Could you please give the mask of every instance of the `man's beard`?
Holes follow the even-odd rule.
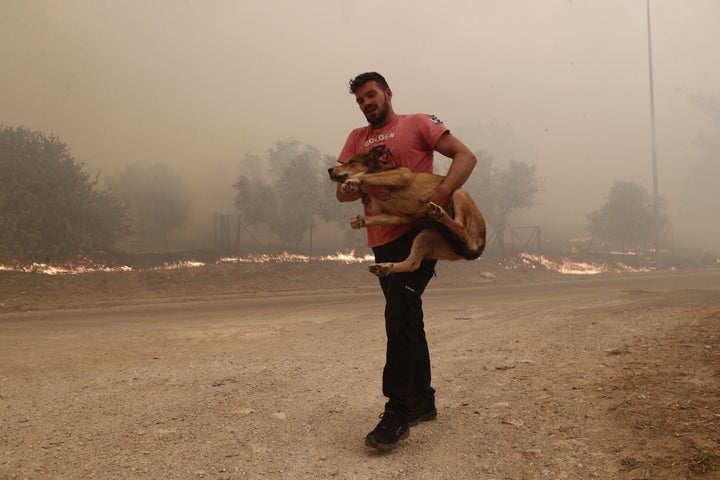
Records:
[[[382,106],[370,114],[365,114],[366,118],[371,125],[376,126],[381,125],[386,119],[389,109],[388,103],[384,102]]]

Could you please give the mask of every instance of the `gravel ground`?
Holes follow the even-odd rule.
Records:
[[[98,478],[105,479],[318,479],[671,479],[720,478],[720,268],[576,277],[479,262],[443,263],[426,295],[425,306],[438,400],[439,419],[412,428],[410,437],[387,455],[365,448],[363,437],[374,426],[383,403],[379,385],[384,349],[381,300],[375,279],[360,264],[218,265],[168,271],[102,272],[64,277],[0,271],[0,476],[1,480]]]

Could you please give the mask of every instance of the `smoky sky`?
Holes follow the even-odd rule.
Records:
[[[26,127],[59,136],[89,171],[110,175],[128,163],[163,163],[176,166],[211,209],[232,210],[232,179],[245,152],[262,153],[275,142],[292,137],[336,156],[350,130],[365,121],[347,91],[348,80],[359,72],[377,70],[386,76],[394,93],[393,102],[398,113],[424,112],[436,114],[473,149],[487,150],[500,165],[512,159],[534,164],[545,183],[536,206],[513,220],[520,224],[583,225],[587,213],[600,207],[614,180],[635,181],[652,190],[647,20],[646,0],[450,0],[445,2],[402,0],[392,2],[341,0],[145,1],[5,0],[0,3],[0,124]],[[709,119],[687,100],[690,95],[720,96],[720,3],[715,0],[650,0],[651,16],[659,186],[668,203],[678,235],[707,237],[708,220],[687,207],[686,170],[698,153],[692,139],[713,132]],[[216,193],[227,185],[227,196],[205,193],[203,187]]]

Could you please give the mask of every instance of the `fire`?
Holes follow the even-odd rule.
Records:
[[[652,269],[647,267],[635,268],[622,263],[618,262],[613,266],[603,263],[597,264],[573,261],[566,258],[555,261],[548,259],[541,255],[534,255],[527,253],[521,253],[520,257],[523,262],[533,268],[537,265],[540,265],[548,270],[555,271],[563,274],[582,275],[592,275],[604,273],[626,273],[633,272],[635,273],[652,271]]]
[[[369,255],[358,257],[353,250],[348,252],[339,252],[332,255],[313,257],[285,252],[274,255],[267,254],[251,255],[244,257],[225,257],[217,260],[215,264],[228,263],[308,263],[312,261],[355,263],[373,261],[373,257]],[[10,266],[0,264],[0,271],[10,271],[51,275],[73,275],[94,272],[124,272],[137,271],[132,266],[123,266],[113,267],[102,265],[87,261],[80,264],[69,263],[61,265],[53,265],[42,263],[34,263],[27,265],[16,265]],[[153,267],[147,270],[172,270],[188,268],[195,268],[205,266],[205,262],[187,260],[169,263],[165,263],[159,266]]]
[[[127,266],[111,267],[93,264],[85,265],[76,265],[72,264],[58,265],[53,265],[42,263],[31,263],[33,264],[14,266],[0,265],[0,270],[30,273],[38,273],[52,275],[79,274],[93,272],[132,271],[134,268]]]
[[[342,262],[348,264],[375,260],[372,255],[367,255],[360,257],[356,257],[354,249],[346,253],[338,252],[334,255],[330,255],[317,257],[313,257],[285,252],[275,255],[264,254],[258,255],[250,255],[246,257],[227,257],[219,259],[217,263],[306,263],[317,260],[321,261]]]
[[[539,268],[564,274],[577,275],[592,275],[604,273],[650,272],[652,268],[645,267],[635,268],[620,262],[612,264],[604,263],[590,263],[571,260],[568,258],[550,259],[544,256],[527,253],[521,253],[516,259],[524,266],[533,269]],[[322,262],[341,262],[347,264],[353,263],[374,262],[374,257],[369,254],[358,256],[354,250],[316,257],[285,252],[278,254],[253,254],[243,257],[224,257],[216,260],[214,264],[237,263],[299,263]],[[124,272],[137,271],[132,266],[119,266],[111,267],[86,260],[73,264],[53,265],[42,263],[34,263],[27,265],[0,265],[0,271],[11,271],[52,275],[73,275],[94,272]],[[146,270],[172,270],[194,268],[205,266],[205,262],[191,260],[185,260],[152,267]],[[517,262],[512,262],[504,268],[517,268]],[[716,259],[716,263],[720,264],[720,259]]]
[[[165,263],[160,266],[151,268],[150,270],[170,270],[175,269],[190,268],[201,267],[205,265],[205,262],[191,261],[178,261],[180,262]],[[133,269],[130,267],[124,267],[127,268]]]
[[[361,257],[356,257],[354,251],[350,251],[349,253],[338,253],[335,255],[321,257],[321,260],[326,261],[338,261],[343,262],[347,264],[351,263],[374,262],[375,260],[373,255],[367,254]]]

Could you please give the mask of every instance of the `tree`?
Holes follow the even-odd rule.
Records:
[[[478,161],[472,174],[465,187],[472,195],[485,218],[486,222],[495,232],[495,244],[499,248],[501,255],[505,254],[504,235],[511,213],[518,209],[526,209],[534,206],[534,198],[539,191],[541,181],[537,176],[535,167],[520,161],[511,160],[505,169],[499,169],[493,165],[493,158],[487,152],[479,151],[474,153]]]
[[[135,231],[139,238],[150,245],[159,244],[166,249],[168,236],[173,231],[183,226],[188,216],[190,203],[190,199],[183,186],[179,176],[171,167],[161,163],[156,163],[151,165],[128,164],[113,178],[109,182],[110,186],[117,196],[125,201],[129,207],[130,218]]]
[[[611,246],[623,251],[645,248],[654,248],[660,232],[668,225],[668,220],[664,213],[662,204],[655,206],[651,194],[639,184],[634,182],[615,182],[612,186],[605,205],[599,210],[588,214],[588,227],[593,233],[593,238],[606,243]]]
[[[23,128],[2,127],[0,129],[0,258],[26,260],[67,259],[79,254],[89,254],[110,248],[130,231],[125,206],[109,191],[97,188],[98,178],[91,180],[81,165],[70,155],[68,147],[56,137]]]
[[[263,219],[276,209],[272,204],[274,201],[270,187],[264,180],[264,173],[262,169],[262,160],[256,154],[246,153],[240,164],[241,173],[233,187],[236,191],[235,200],[235,205],[239,212],[242,221],[250,225],[261,223]]]
[[[297,251],[305,236],[315,228],[315,215],[325,218],[330,218],[327,197],[319,192],[326,191],[330,182],[327,178],[327,165],[331,163],[329,157],[321,154],[317,148],[309,145],[302,145],[295,139],[277,142],[273,147],[268,149],[265,161],[255,154],[246,154],[241,163],[241,173],[234,186],[236,190],[235,203],[241,214],[243,220],[249,224],[265,224],[273,234],[277,236],[285,249]]]

